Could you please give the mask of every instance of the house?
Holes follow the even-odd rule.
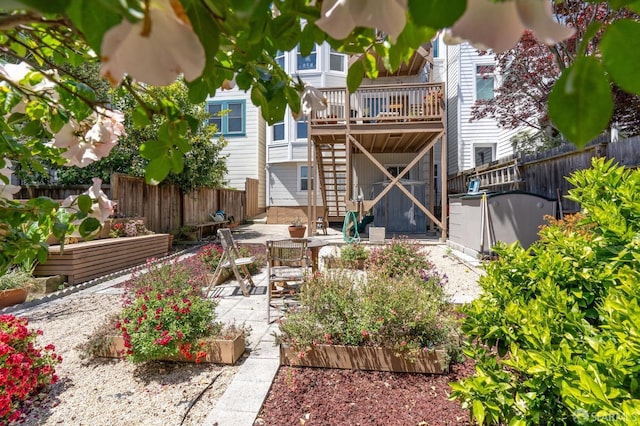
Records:
[[[347,66],[358,57],[348,57],[334,50],[327,44],[317,45],[309,55],[303,57],[298,50],[279,53],[276,59],[289,74],[320,88],[328,99],[328,108],[298,122],[288,113],[282,122],[267,127],[245,93],[237,91],[223,92],[210,101],[215,113],[232,102],[240,103],[246,119],[242,130],[220,125],[230,144],[224,152],[228,154],[229,182],[240,182],[245,176],[258,176],[265,188],[264,199],[269,223],[287,223],[297,218],[309,220],[326,214],[331,222],[342,222],[348,209],[373,216],[373,226],[385,227],[388,235],[422,233],[435,228],[447,231],[442,207],[447,201],[446,179],[442,177],[495,159],[510,152],[510,132],[504,132],[490,119],[469,123],[470,107],[478,97],[492,96],[496,78],[493,56],[479,56],[471,45],[445,46],[439,38],[432,43],[426,43],[394,74],[382,74],[375,82],[365,79],[356,93],[348,93],[346,86]],[[226,121],[235,118],[227,114]]]
[[[513,154],[513,148],[510,139],[521,130],[499,128],[496,121],[490,118],[471,121],[471,108],[478,99],[493,99],[495,87],[500,84],[500,75],[496,73],[496,63],[494,54],[480,55],[476,48],[467,43],[456,45],[445,45],[440,35],[434,42],[434,66],[435,80],[445,82],[447,89],[447,100],[446,105],[448,150],[447,154],[449,174],[453,174],[485,164]]]
[[[249,178],[258,180],[258,210],[265,211],[266,207],[265,163],[266,147],[265,139],[266,129],[266,123],[261,114],[259,108],[253,105],[247,93],[236,88],[221,92],[217,97],[207,100],[207,108],[210,115],[209,123],[217,125],[218,131],[217,135],[223,135],[227,142],[220,155],[228,155],[227,165],[228,171],[225,177],[225,183],[228,187],[240,190],[245,190],[246,179]]]

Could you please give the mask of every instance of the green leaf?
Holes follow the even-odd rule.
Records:
[[[151,140],[141,145],[139,151],[142,157],[151,160],[166,155],[168,150],[168,146],[158,140]]]
[[[631,93],[640,94],[640,59],[639,55],[630,53],[640,51],[640,23],[629,19],[617,21],[607,28],[600,43],[603,63],[615,83],[623,89]]]
[[[347,85],[349,92],[354,93],[358,88],[363,80],[365,71],[363,61],[361,60],[356,60],[349,68],[347,78]]]
[[[92,217],[87,217],[89,218],[84,219],[79,227],[79,231],[82,237],[85,237],[90,235],[100,228],[101,224],[96,218]]]
[[[171,163],[167,156],[162,156],[154,159],[149,162],[145,169],[145,180],[147,184],[153,185],[157,185],[165,179],[168,175],[171,169]]]
[[[182,172],[184,168],[184,160],[183,156],[181,152],[177,150],[172,150],[170,159],[171,161],[171,167],[173,172],[177,174],[183,173]]]
[[[85,194],[83,194],[78,196],[77,200],[80,211],[86,214],[90,212],[92,208],[93,201],[92,201],[91,197]]]
[[[145,110],[140,106],[135,109],[134,109],[132,114],[133,118],[133,122],[136,127],[141,128],[148,126],[151,122]]]
[[[122,21],[122,16],[114,12],[111,8],[107,7],[101,2],[93,0],[73,0],[70,5],[67,11],[68,16],[84,35],[90,47],[99,55],[101,51],[101,44],[105,32]]]
[[[23,4],[32,9],[38,10],[45,13],[60,13],[64,11],[68,6],[71,0],[48,0],[44,1],[40,0],[19,0],[19,2]]]
[[[435,29],[439,29],[452,26],[462,15],[466,8],[467,4],[466,0],[409,0],[409,9],[412,18],[415,23],[422,26],[427,26]]]
[[[473,407],[472,409],[473,415],[477,421],[480,425],[483,425],[485,416],[485,412],[484,407],[481,402],[482,401],[477,400],[473,400]]]
[[[198,78],[191,82],[187,82],[188,92],[188,96],[190,101],[195,104],[199,104],[204,102],[207,98],[209,90],[207,82],[202,78]]]
[[[281,15],[274,19],[270,24],[270,31],[275,43],[279,50],[284,51],[289,51],[295,48],[300,38],[300,26],[295,16],[291,15]]]
[[[211,14],[200,0],[182,0],[182,4],[188,16],[194,31],[198,36],[205,50],[206,58],[206,62],[205,69],[202,75],[205,76],[216,68],[215,57],[219,49],[219,29]]]
[[[613,102],[610,87],[604,69],[597,59],[593,57],[583,57],[577,59],[569,68],[565,69],[561,76],[556,82],[548,98],[548,105],[550,118],[564,136],[579,147],[583,147],[605,129],[613,112]]]
[[[376,58],[371,53],[366,53],[363,58],[363,63],[368,77],[373,79],[377,78],[379,73],[378,71]]]

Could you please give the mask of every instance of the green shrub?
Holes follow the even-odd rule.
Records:
[[[538,424],[638,424],[640,412],[640,277],[640,170],[631,171],[594,158],[591,169],[576,172],[568,179],[576,188],[569,191],[569,197],[581,204],[582,214],[551,222],[540,230],[540,239],[526,251],[516,244],[495,247],[500,259],[487,265],[486,275],[481,278],[482,296],[462,310],[466,317],[461,327],[469,342],[465,352],[476,360],[476,375],[452,385],[452,396],[461,400],[479,423],[519,425]]]
[[[342,267],[346,268],[357,269],[361,269],[364,263],[364,261],[368,259],[369,255],[369,251],[361,244],[354,243],[350,244],[346,244],[340,248],[340,263]]]

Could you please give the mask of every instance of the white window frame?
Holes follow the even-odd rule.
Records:
[[[497,144],[495,143],[474,143],[472,146],[472,169],[481,165],[476,163],[476,148],[491,148],[491,159],[486,163],[481,163],[484,164],[490,163],[496,160],[496,156]]]
[[[328,66],[327,68],[329,72],[343,74],[347,74],[347,55],[332,48],[332,47],[328,46]],[[342,70],[335,70],[331,68],[332,61],[331,60],[333,56],[340,56],[342,60]]]
[[[307,169],[307,164],[299,164],[297,170],[297,192],[302,192],[307,193],[308,189],[302,189],[302,183],[303,179],[306,179],[308,184],[309,175],[308,173],[306,178],[303,178],[302,174],[302,170],[303,168]],[[311,181],[311,187],[313,190],[313,186],[316,180],[316,176],[312,176]],[[316,173],[315,172],[315,168],[312,164],[311,169],[312,174]],[[308,187],[309,188],[309,185],[307,185]]]
[[[269,126],[270,133],[269,137],[270,143],[275,144],[284,144],[288,142],[287,139],[287,122],[286,118],[281,121],[273,124],[274,125]],[[282,125],[283,129],[283,139],[279,139],[277,140],[274,138],[275,134],[274,135],[276,125]]]
[[[295,136],[295,140],[302,141],[307,141],[308,139],[309,131],[308,126],[308,122],[307,118],[302,118],[301,120],[295,121],[294,122],[295,124],[294,128]],[[306,127],[307,136],[303,137],[298,136],[298,125],[302,123],[304,123]]]
[[[493,63],[474,63],[474,96],[475,100],[491,100],[495,98],[495,92],[497,88],[498,81],[496,71],[496,65]],[[478,97],[478,82],[480,78],[488,80],[490,78],[482,78],[485,76],[489,76],[493,81],[493,94],[491,98],[482,98]],[[493,72],[489,73],[481,73],[479,69],[482,67],[493,67]]]

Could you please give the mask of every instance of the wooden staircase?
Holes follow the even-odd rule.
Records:
[[[347,171],[346,148],[345,143],[334,143],[332,144],[315,144],[315,157],[318,170],[319,182],[323,205],[328,209],[328,217],[330,221],[342,220],[346,214],[346,210],[345,199],[347,191]]]

